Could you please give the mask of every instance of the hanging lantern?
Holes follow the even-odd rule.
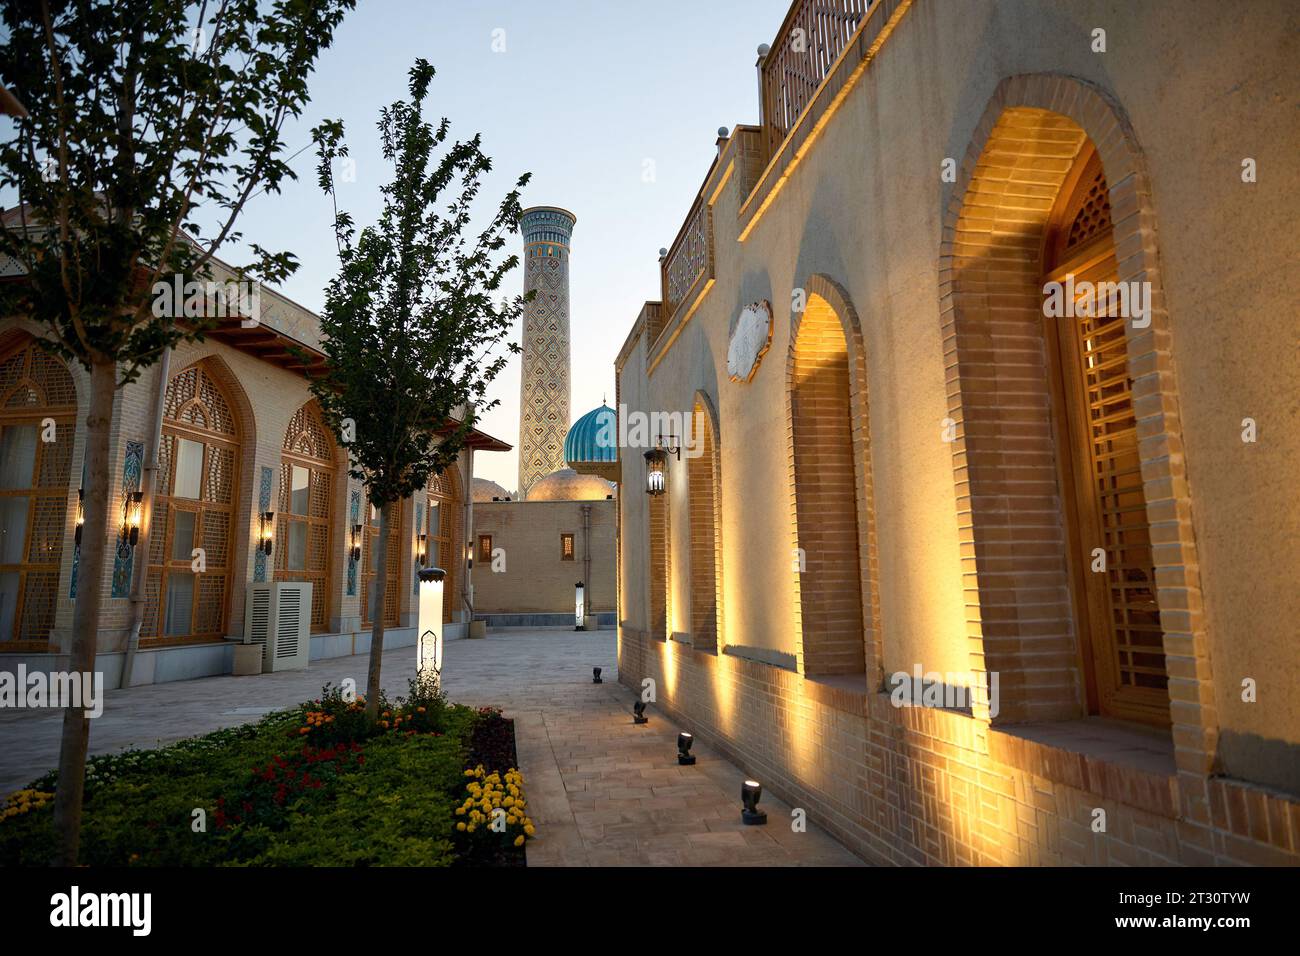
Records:
[[[651,496],[659,496],[665,493],[666,486],[667,454],[663,448],[659,447],[645,452],[646,468],[646,491]]]

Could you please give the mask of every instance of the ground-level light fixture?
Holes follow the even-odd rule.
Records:
[[[260,513],[260,532],[259,536],[260,540],[259,548],[267,556],[271,555],[272,551],[274,519],[274,512],[270,511]]]
[[[687,732],[680,732],[677,740],[678,754],[678,761],[679,765],[694,765],[696,762],[696,757],[689,752],[693,743],[693,735]]]
[[[82,541],[84,521],[84,488],[79,488],[76,521],[74,535],[74,544],[79,547]]]
[[[430,681],[435,685],[439,684],[442,660],[443,610],[445,570],[437,567],[421,568],[418,574],[419,588],[417,658],[417,680],[421,682]]]
[[[634,704],[634,724],[641,725],[648,723],[648,719],[645,715],[647,705],[645,701],[638,699]]]
[[[765,812],[758,810],[757,806],[762,794],[762,788],[759,782],[752,780],[745,780],[742,786],[742,822],[746,825],[763,825],[767,823],[767,816]]]
[[[133,547],[138,544],[141,522],[143,491],[135,491],[127,494],[126,498],[123,531],[123,539]]]
[[[602,667],[597,666],[593,668],[593,684],[600,684],[604,682],[601,676],[602,672]]]
[[[584,582],[580,581],[575,584],[575,631],[581,631],[585,630],[584,622],[585,612],[585,587]]]
[[[351,525],[350,550],[351,559],[355,562],[361,561],[361,539],[362,525],[358,524]]]

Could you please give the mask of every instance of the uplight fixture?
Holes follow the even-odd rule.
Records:
[[[593,684],[601,684],[603,681],[601,676],[602,668],[597,666],[598,667],[593,667]]]
[[[641,725],[648,723],[648,719],[645,715],[647,705],[645,701],[638,699],[634,704],[634,724]]]
[[[678,761],[679,765],[694,765],[696,762],[696,757],[689,752],[693,743],[693,735],[687,732],[680,732],[677,740],[678,754]]]
[[[752,780],[745,780],[742,786],[742,822],[746,825],[763,825],[767,823],[767,816],[765,812],[758,810],[757,806],[762,794],[762,788],[759,782]]]

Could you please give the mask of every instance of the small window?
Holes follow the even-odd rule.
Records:
[[[310,485],[310,470],[298,465],[291,465],[291,487],[289,505],[289,510],[293,515],[309,515]]]
[[[561,561],[574,561],[574,535],[571,533],[561,533]]]
[[[478,535],[478,560],[482,563],[490,562],[492,558],[492,535]]]
[[[195,500],[199,499],[203,464],[204,444],[190,439],[179,438],[177,444],[177,460],[172,492],[173,497]]]

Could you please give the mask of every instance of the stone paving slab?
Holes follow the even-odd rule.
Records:
[[[444,652],[444,686],[450,699],[471,706],[497,705],[515,720],[519,762],[539,835],[528,847],[529,866],[857,866],[863,863],[815,826],[797,835],[790,830],[791,808],[766,792],[761,803],[770,816],[766,827],[745,827],[740,820],[740,790],[745,774],[709,746],[696,742],[697,765],[683,768],[676,763],[677,726],[650,707],[648,725],[632,724],[633,693],[616,682],[615,632],[555,630],[492,632],[487,639],[449,641]],[[247,677],[222,676],[108,692],[104,716],[91,722],[91,753],[100,754],[132,747],[148,748],[254,720],[267,711],[287,707],[317,696],[323,684],[351,677],[364,688],[367,657],[358,656],[313,662],[308,670]],[[25,785],[56,764],[61,715],[58,711],[0,710],[0,794]],[[415,649],[405,648],[385,652],[382,684],[391,696],[404,693],[415,668]],[[605,683],[591,683],[593,666],[603,667]]]

